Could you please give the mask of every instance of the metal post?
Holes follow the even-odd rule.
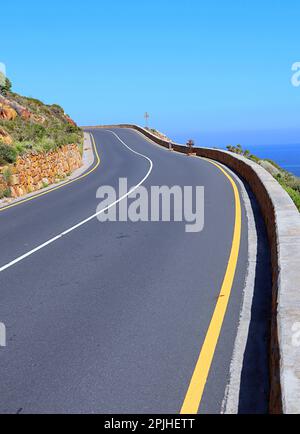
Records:
[[[191,155],[193,153],[192,150],[192,149],[194,145],[194,141],[190,139],[190,141],[189,139],[187,143],[188,151],[188,155]]]
[[[145,112],[144,116],[146,123],[146,127],[148,130],[148,120],[150,116],[149,116],[148,112]]]

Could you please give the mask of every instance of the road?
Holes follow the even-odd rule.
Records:
[[[0,348],[0,413],[75,413],[178,413],[182,409],[194,371],[218,302],[231,251],[236,223],[236,204],[233,186],[223,172],[210,162],[170,152],[151,143],[133,130],[117,129],[112,131],[97,129],[92,132],[101,161],[100,165],[86,177],[41,197],[0,212],[0,289],[0,321],[6,325],[8,346]],[[130,186],[135,186],[150,172],[143,184],[147,189],[154,185],[205,186],[205,228],[200,233],[186,233],[183,222],[99,222],[95,217],[78,227],[73,227],[95,213],[99,201],[95,194],[100,185],[117,186],[119,178],[126,177]],[[241,204],[241,236],[236,267],[225,317],[208,372],[199,409],[200,413],[219,413],[229,379],[229,370],[238,325],[247,268],[247,223],[243,201],[239,193]],[[49,240],[53,241],[37,251],[31,251]],[[52,239],[70,228],[74,229],[63,236]]]

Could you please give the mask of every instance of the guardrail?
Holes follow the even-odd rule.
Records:
[[[260,206],[267,230],[271,254],[272,276],[272,307],[270,357],[270,379],[271,385],[269,405],[270,413],[300,413],[300,214],[289,196],[275,179],[261,166],[242,156],[223,150],[196,147],[192,149],[198,156],[212,159],[222,163],[241,175],[247,182],[255,195]],[[136,130],[161,146],[169,148],[170,143],[176,152],[187,153],[188,147],[164,140],[145,129],[136,125],[125,124],[84,128],[131,128]]]

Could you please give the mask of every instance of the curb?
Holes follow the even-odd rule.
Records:
[[[269,411],[274,414],[283,413],[289,414],[300,413],[300,274],[300,215],[291,198],[274,178],[263,168],[245,157],[221,150],[195,147],[193,150],[197,156],[213,159],[227,166],[240,175],[247,181],[260,206],[267,230],[271,255],[272,279],[272,308],[270,354],[270,380],[271,388],[270,392]],[[130,124],[122,124],[86,128],[130,128],[139,132],[159,145],[168,148],[170,143],[158,137],[141,127]],[[175,151],[187,154],[187,146],[171,143]]]

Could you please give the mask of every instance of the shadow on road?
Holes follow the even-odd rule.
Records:
[[[270,328],[271,306],[271,291],[272,291],[270,254],[265,224],[262,217],[259,206],[253,194],[246,184],[246,188],[250,198],[254,215],[258,239],[257,242],[257,260],[253,299],[251,313],[251,318],[242,369],[238,412],[242,414],[264,413],[268,413],[269,389],[269,350]]]

